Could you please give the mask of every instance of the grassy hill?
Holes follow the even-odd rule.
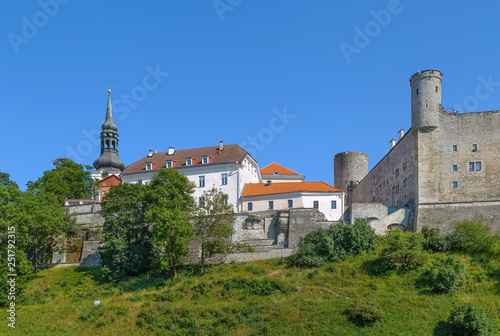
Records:
[[[405,273],[394,272],[377,276],[371,274],[366,266],[378,256],[378,250],[342,261],[314,269],[287,268],[279,259],[265,261],[209,266],[204,274],[199,274],[196,267],[187,267],[181,270],[178,278],[147,276],[132,278],[114,285],[101,281],[99,268],[62,268],[43,270],[30,280],[23,305],[18,307],[15,329],[9,328],[5,320],[0,326],[0,335],[213,335],[443,335],[452,307],[469,302],[479,305],[494,322],[496,330],[500,330],[500,263],[497,259],[475,258],[458,255],[466,264],[469,277],[460,294],[434,294],[429,288],[416,286],[423,268]],[[380,318],[372,323],[364,324],[350,318],[351,309],[362,301],[374,307]],[[432,263],[440,254],[432,254],[427,264]],[[94,300],[100,300],[100,307],[94,307]]]

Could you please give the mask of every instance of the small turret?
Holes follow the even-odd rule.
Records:
[[[352,201],[352,192],[354,188],[368,173],[368,155],[362,152],[343,152],[335,155],[334,160],[334,186],[346,192],[346,205],[349,206]]]
[[[442,73],[437,70],[426,70],[424,71],[415,73],[410,79],[411,93],[411,102],[412,128],[413,132],[419,131],[422,132],[430,132],[439,126],[439,113],[442,108],[441,103],[441,93]]]

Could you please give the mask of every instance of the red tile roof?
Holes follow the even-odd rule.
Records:
[[[156,171],[166,167],[166,161],[173,161],[177,162],[174,166],[174,168],[196,167],[240,161],[248,154],[245,150],[238,145],[234,144],[232,145],[224,145],[223,149],[219,154],[219,146],[180,150],[176,150],[173,155],[168,155],[168,152],[162,152],[153,154],[151,157],[147,156],[131,164],[123,171],[122,175],[123,175],[141,172],[145,172],[146,162],[158,164],[149,171]],[[203,164],[202,159],[203,156],[208,156],[213,158],[209,163]],[[192,158],[196,161],[190,166],[186,166],[186,158]]]
[[[260,170],[262,176],[263,175],[272,175],[276,172],[280,175],[295,175],[300,176],[300,174],[282,166],[274,162]]]
[[[300,192],[342,192],[342,190],[333,187],[323,182],[320,181],[316,182],[295,182],[273,183],[269,186],[265,183],[249,184],[245,184],[242,194],[242,197],[246,197],[278,194]]]

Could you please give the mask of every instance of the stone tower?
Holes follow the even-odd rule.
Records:
[[[418,167],[415,175],[417,188],[415,198],[415,204],[433,202],[438,201],[439,197],[438,191],[439,187],[438,175],[438,170],[440,166],[439,157],[436,153],[436,145],[439,141],[438,127],[439,127],[441,115],[445,113],[441,104],[441,91],[442,73],[437,70],[425,70],[415,74],[410,78],[411,98],[412,132],[414,136],[414,149],[416,162]]]
[[[352,190],[368,173],[368,157],[365,153],[359,152],[343,152],[335,155],[334,160],[334,187],[346,191],[346,198],[345,203],[348,207],[352,202]]]
[[[118,155],[118,147],[119,137],[117,131],[117,127],[113,120],[112,108],[110,94],[111,90],[109,88],[108,93],[108,101],[105,121],[101,127],[102,130],[100,135],[101,143],[100,157],[94,161],[93,165],[96,170],[100,172],[102,178],[112,174],[120,175],[125,168],[124,164],[120,159]]]

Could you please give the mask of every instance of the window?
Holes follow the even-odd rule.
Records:
[[[313,208],[315,209],[319,209],[319,201],[313,201]]]
[[[331,203],[331,209],[336,209],[337,207],[337,201],[332,200]]]
[[[166,168],[171,168],[172,166],[172,161],[170,160],[168,161],[166,161]]]
[[[395,175],[396,177],[399,176],[399,168],[397,168],[395,172]]]
[[[477,151],[477,144],[472,144],[472,151]]]
[[[410,163],[411,165],[414,161],[414,159],[413,155],[410,159]]]
[[[453,188],[458,188],[458,181],[453,181],[452,184]]]
[[[458,166],[457,165],[453,165],[453,169],[452,167],[453,171],[458,171]]]
[[[453,145],[452,148],[452,150],[456,152],[457,150],[457,145]]]
[[[418,87],[416,90],[416,93],[418,96],[419,92]]]
[[[192,165],[192,158],[187,158],[186,161],[186,166],[188,166]]]
[[[293,200],[288,200],[288,206],[289,208],[293,208]]]
[[[377,177],[375,177],[374,180],[374,184],[377,184]]]
[[[142,180],[138,180],[137,183],[141,185],[143,184]]]
[[[199,197],[199,207],[202,208],[205,206],[205,197]]]
[[[106,183],[104,181],[103,186],[106,186]]]
[[[227,195],[223,195],[223,205],[227,205],[228,203],[228,196]]]
[[[406,187],[408,183],[408,178],[405,178],[403,181],[403,187]]]
[[[469,162],[469,171],[474,171],[475,169],[475,163],[473,162]]]
[[[199,176],[199,186],[200,188],[205,187],[205,176]]]
[[[400,188],[399,184],[398,184],[395,189],[397,194],[398,193],[399,193]]]
[[[274,202],[273,201],[269,201],[269,208],[270,210],[274,209]]]
[[[253,209],[253,205],[252,202],[249,202],[247,206],[247,210],[250,211],[254,210]]]
[[[206,164],[209,163],[209,159],[208,156],[203,156],[202,159],[202,164]]]
[[[106,195],[106,191],[103,191],[102,194],[105,195]]]
[[[476,162],[476,166],[475,167],[476,171],[480,171],[482,167],[481,166],[481,162]]]
[[[223,185],[227,185],[227,178],[228,174],[227,173],[223,173],[222,175],[221,173],[221,184]]]
[[[407,168],[407,162],[406,160],[403,164],[403,170],[404,172]]]
[[[146,163],[146,170],[151,170],[152,168],[152,163]]]

